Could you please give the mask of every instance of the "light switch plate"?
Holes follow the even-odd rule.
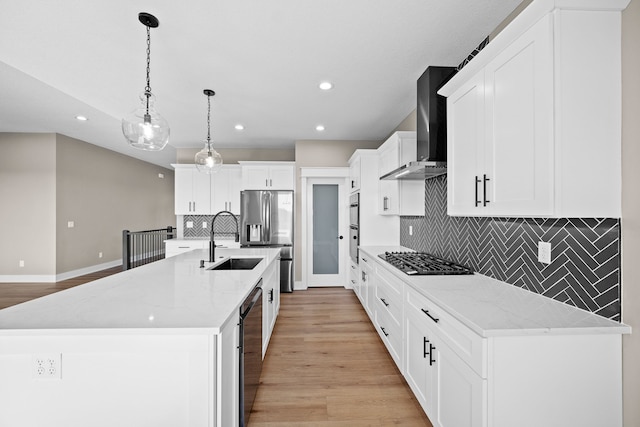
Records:
[[[551,243],[549,242],[544,242],[540,241],[538,244],[538,261],[542,263],[549,264],[551,263]]]
[[[186,223],[186,227],[189,228],[193,228],[193,221],[187,221]]]

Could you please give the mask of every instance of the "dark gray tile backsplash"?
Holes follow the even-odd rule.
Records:
[[[621,317],[620,253],[620,221],[616,219],[574,218],[553,219],[458,217],[448,217],[447,212],[447,180],[446,175],[425,181],[425,217],[401,217],[401,244],[414,250],[423,251],[463,264],[483,274],[618,321]],[[537,261],[537,241],[552,242],[552,263],[548,265]],[[413,236],[408,233],[409,225],[413,226]]]

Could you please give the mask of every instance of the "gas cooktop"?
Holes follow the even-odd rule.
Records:
[[[473,274],[472,270],[456,263],[442,259],[427,253],[415,252],[384,252],[378,256],[395,267],[409,275],[450,275]]]

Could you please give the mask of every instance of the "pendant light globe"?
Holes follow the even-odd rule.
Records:
[[[198,170],[204,173],[211,174],[217,172],[220,168],[223,163],[222,157],[211,145],[211,144],[205,141],[205,147],[195,155],[195,164]]]
[[[208,106],[207,113],[207,137],[203,149],[196,154],[194,160],[197,169],[201,172],[209,174],[217,172],[223,163],[222,157],[212,146],[210,134],[211,134],[210,125],[211,95],[212,96],[216,95],[214,91],[206,88],[203,92],[207,97]]]
[[[138,16],[139,21],[146,27],[147,36],[146,43],[146,86],[144,91],[140,96],[140,106],[122,119],[122,131],[129,144],[135,148],[150,151],[161,151],[167,144],[169,139],[170,131],[169,124],[155,109],[155,96],[152,94],[150,84],[150,29],[159,27],[159,22],[156,17],[148,13],[142,12]]]
[[[161,151],[167,144],[169,139],[170,131],[169,124],[155,109],[155,96],[149,92],[145,92],[140,95],[140,106],[122,119],[122,130],[125,137],[131,146],[138,149],[149,151]]]

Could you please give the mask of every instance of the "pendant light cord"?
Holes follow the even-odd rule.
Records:
[[[147,116],[149,113],[149,99],[151,95],[150,78],[150,27],[146,25],[147,35],[147,42],[146,53],[147,57],[146,62],[146,80],[145,95],[147,99],[146,102],[146,110]]]
[[[210,101],[211,97],[209,94],[207,97],[208,101],[207,120],[207,144],[209,152],[211,151],[210,132],[210,113],[211,105]]]

